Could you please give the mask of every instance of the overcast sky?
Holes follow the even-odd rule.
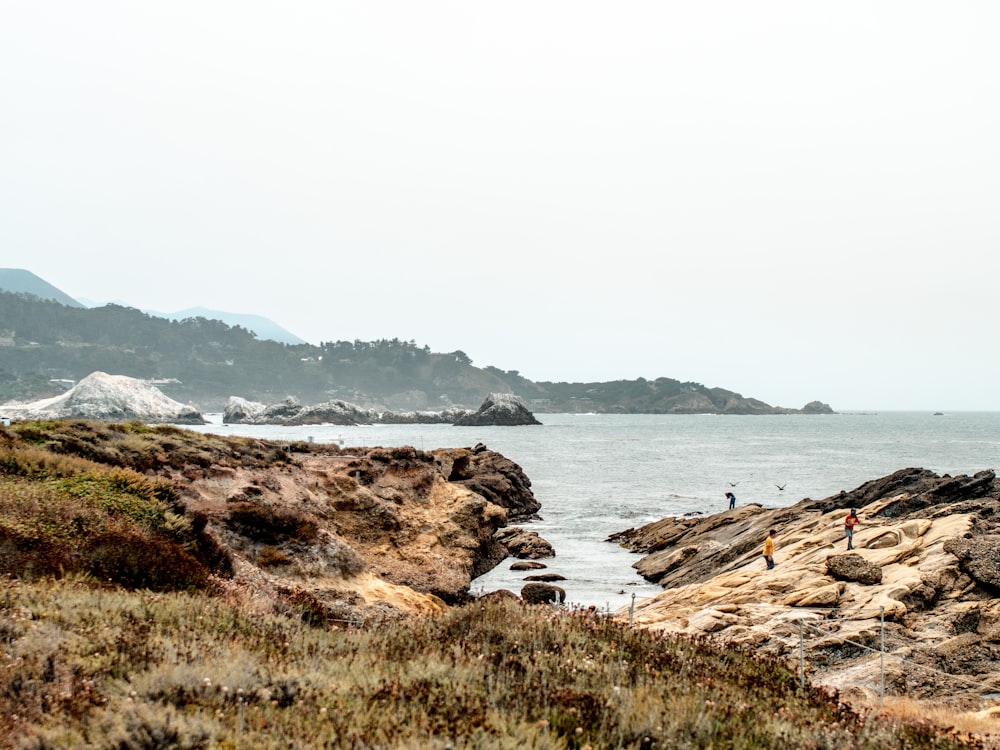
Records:
[[[1000,2],[977,2],[614,2],[143,2],[0,0],[0,266],[30,270],[74,297],[169,312],[195,306],[266,316],[309,342],[401,338],[442,353],[462,349],[477,365],[516,370],[532,380],[599,381],[667,376],[724,388],[790,408],[818,398],[838,410],[1000,410],[997,287],[1000,245]]]

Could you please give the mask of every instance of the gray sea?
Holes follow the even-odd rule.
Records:
[[[543,519],[526,525],[553,544],[557,556],[545,561],[549,572],[561,574],[568,604],[616,610],[661,590],[642,580],[631,566],[640,558],[605,540],[611,534],[669,516],[714,513],[728,508],[724,492],[734,491],[738,505],[753,502],[769,507],[787,506],[805,498],[821,499],[906,467],[917,467],[954,475],[995,468],[1000,462],[1000,412],[875,412],[826,415],[771,415],[767,416],[538,414],[542,426],[508,427],[455,427],[448,425],[307,426],[301,427],[222,425],[220,415],[207,415],[211,423],[193,430],[285,440],[309,440],[353,446],[411,446],[423,450],[484,444],[519,464],[530,479]],[[472,582],[476,595],[501,588],[519,592],[526,574],[509,571],[511,560]]]

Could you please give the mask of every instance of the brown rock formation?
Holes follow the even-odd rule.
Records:
[[[506,548],[510,555],[519,559],[536,559],[553,557],[555,553],[550,543],[545,540],[533,531],[527,531],[518,527],[508,527],[497,532],[496,539]]]
[[[827,573],[833,578],[840,581],[855,582],[868,585],[880,584],[882,580],[882,571],[881,567],[863,558],[860,554],[854,553],[841,555],[831,555],[827,557],[826,562]]]
[[[521,597],[525,602],[534,604],[541,603],[563,603],[565,600],[565,590],[560,587],[548,583],[534,582],[524,584],[521,590]]]
[[[301,610],[304,617],[352,621],[372,621],[414,612],[430,612],[467,598],[471,580],[493,568],[507,556],[507,550],[493,535],[507,523],[509,514],[530,515],[540,508],[520,467],[502,456],[486,449],[443,449],[425,452],[408,447],[339,449],[334,446],[313,446],[293,455],[291,463],[230,468],[187,469],[175,477],[188,513],[204,520],[209,531],[233,560],[234,577],[218,583],[232,594],[264,608],[291,607]]]
[[[951,697],[968,705],[978,704],[980,695],[1000,691],[1000,545],[1000,486],[991,470],[954,478],[919,469],[905,469],[818,502],[806,498],[790,508],[768,509],[752,505],[703,518],[666,519],[614,535],[612,539],[633,550],[650,553],[635,565],[643,576],[664,586],[666,591],[635,606],[635,623],[649,628],[716,637],[788,658],[798,668],[800,626],[804,634],[804,660],[812,682],[871,694],[880,681],[880,617],[886,618],[886,692],[923,697]],[[854,535],[854,552],[847,553],[842,520],[851,507],[858,508],[861,522]],[[760,552],[769,528],[776,529],[775,569],[767,571]]]

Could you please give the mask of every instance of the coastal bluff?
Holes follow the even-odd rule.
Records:
[[[207,520],[208,528],[234,561],[234,575],[221,583],[235,598],[257,600],[268,609],[288,601],[306,601],[321,617],[339,617],[361,622],[414,613],[429,613],[468,600],[471,581],[496,566],[511,554],[496,534],[509,523],[531,517],[541,508],[531,490],[530,481],[517,464],[483,446],[422,451],[411,448],[311,446],[307,452],[295,455],[295,466],[216,469],[178,483],[187,510]]]
[[[469,448],[353,447],[202,433],[172,425],[68,419],[39,421],[19,420],[0,427],[6,492],[0,520],[0,574],[63,577],[79,574],[113,585],[156,590],[205,588],[254,613],[294,613],[315,622],[369,624],[434,612],[471,601],[470,582],[521,551],[501,533],[511,524],[534,518],[541,507],[521,466],[481,443]]]
[[[664,587],[664,592],[636,604],[633,614],[636,625],[654,630],[705,636],[784,658],[798,671],[800,655],[809,681],[838,689],[853,700],[876,700],[881,684],[879,645],[885,620],[885,693],[953,701],[965,708],[981,708],[982,696],[1000,692],[1000,484],[991,470],[960,476],[938,475],[926,469],[908,468],[819,501],[806,498],[789,507],[767,509],[754,503],[704,517],[667,518],[613,535],[608,539],[645,556],[633,565],[644,578]],[[761,548],[770,529],[775,529],[775,568],[767,571]],[[861,519],[849,551],[844,531],[844,517],[855,507]]]

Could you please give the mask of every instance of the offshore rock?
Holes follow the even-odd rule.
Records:
[[[289,397],[278,403],[269,405],[231,396],[223,413],[223,422],[229,424],[268,424],[290,426],[329,424],[349,426],[365,424],[449,424],[473,412],[466,409],[446,409],[439,412],[414,411],[397,413],[365,408],[338,399],[314,405],[303,405],[295,397]]]
[[[326,424],[347,425],[372,424],[376,417],[375,412],[361,409],[349,403],[337,400],[311,406],[302,405],[297,399],[290,397],[276,404],[268,405],[233,396],[228,401],[223,414],[223,422],[231,424],[274,424],[292,426]]]
[[[522,399],[511,393],[490,393],[476,412],[463,417],[454,422],[454,426],[510,426],[537,425],[541,424],[530,411]]]
[[[524,584],[521,590],[521,597],[525,602],[534,604],[549,603],[561,603],[565,602],[565,590],[560,587],[548,583],[536,582]]]
[[[499,530],[495,535],[496,539],[507,549],[510,555],[516,558],[534,560],[553,557],[555,553],[550,543],[542,538],[535,531],[527,531],[518,527],[508,527]]]
[[[850,644],[878,644],[881,617],[885,619],[887,687],[920,698],[946,698],[959,706],[978,706],[982,685],[1000,685],[1000,486],[992,469],[971,475],[941,476],[924,469],[908,468],[818,501],[804,499],[791,507],[767,509],[755,504],[701,518],[670,518],[616,534],[612,539],[631,550],[647,554],[633,567],[666,590],[636,605],[635,624],[656,630],[704,635],[784,658],[797,670],[800,632],[805,632],[804,659],[812,683],[842,689],[879,682],[879,654]],[[857,508],[862,522],[853,534],[854,551],[847,552],[842,520],[850,508]],[[775,568],[768,571],[760,552],[769,529],[775,529]],[[964,679],[958,682],[944,671]]]
[[[166,424],[205,424],[206,420],[196,409],[169,398],[149,382],[121,375],[112,375],[98,371],[90,374],[66,392],[56,397],[25,404],[10,403],[0,406],[3,416],[19,419],[90,419],[104,421],[137,421]]]

